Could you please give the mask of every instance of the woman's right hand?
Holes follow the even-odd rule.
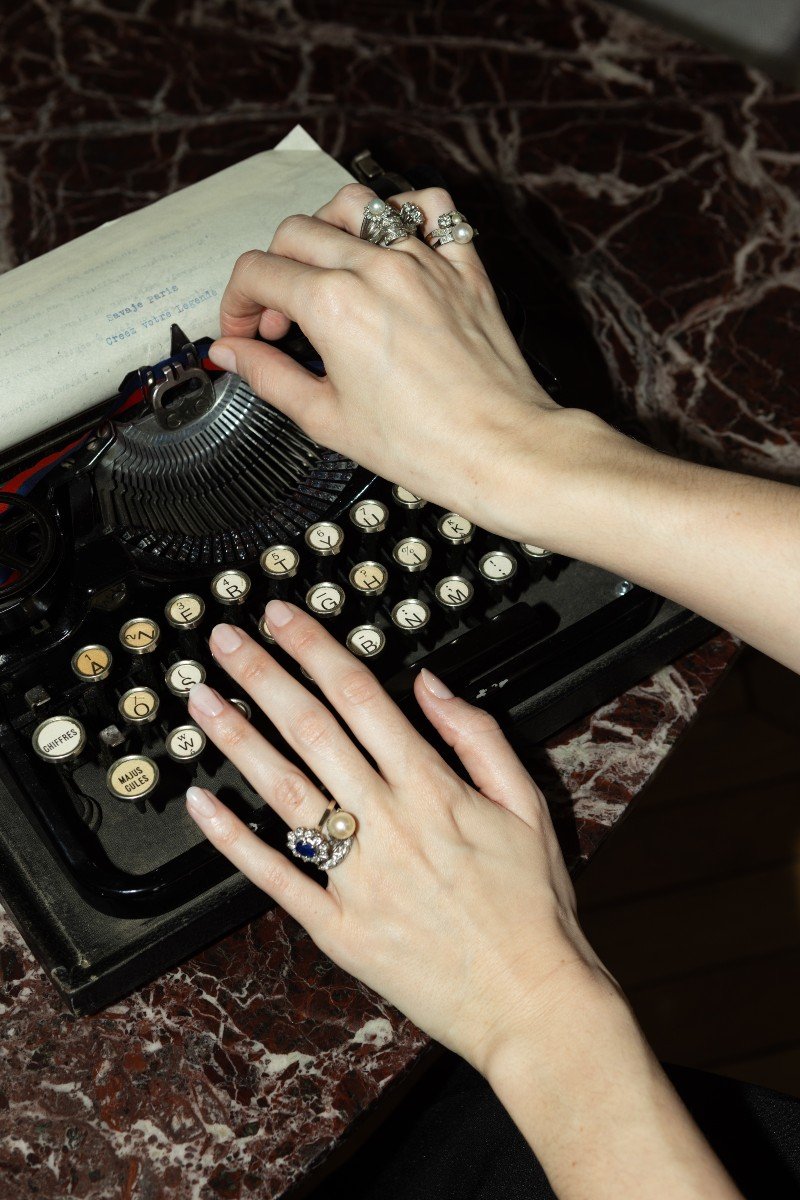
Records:
[[[255,392],[286,413],[315,440],[416,493],[501,534],[515,536],[511,515],[519,503],[509,480],[538,468],[544,491],[549,467],[562,456],[566,429],[574,430],[576,413],[559,407],[535,380],[509,328],[474,244],[450,244],[435,250],[418,237],[408,237],[388,247],[378,247],[358,237],[365,205],[376,195],[369,187],[350,183],[313,216],[291,215],[280,224],[267,252],[253,250],[238,258],[221,304],[222,337],[209,352],[216,364],[242,375]],[[274,346],[253,340],[256,332],[271,340],[285,335],[291,319],[297,322],[323,357],[327,376],[318,378]],[[423,233],[436,226],[437,216],[455,207],[451,197],[437,188],[391,197],[394,208],[411,198],[424,213]]]

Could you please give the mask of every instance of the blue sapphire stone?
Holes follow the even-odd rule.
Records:
[[[300,841],[295,844],[295,851],[303,857],[310,858],[314,858],[317,849],[310,843],[305,841]]]

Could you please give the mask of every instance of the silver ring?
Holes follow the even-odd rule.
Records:
[[[316,827],[298,827],[287,834],[287,844],[294,857],[328,871],[340,863],[349,852],[355,839],[355,833],[345,837],[328,835],[325,826],[333,812],[342,813],[336,801],[330,800]],[[349,824],[355,828],[357,824],[351,814],[345,812],[344,816],[349,819]]]
[[[437,221],[437,226],[424,236],[424,240],[435,249],[447,244],[454,243],[461,245],[466,245],[478,236],[478,230],[469,224],[463,214],[456,210],[451,210],[450,212],[440,215]]]
[[[418,207],[410,202],[404,202],[399,211],[386,202],[377,197],[365,205],[359,237],[376,245],[385,247],[408,236],[414,236],[423,220],[422,214]]]

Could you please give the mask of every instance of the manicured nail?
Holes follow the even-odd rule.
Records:
[[[209,349],[208,356],[215,364],[224,370],[231,372],[236,372],[236,358],[233,350],[226,346],[215,343]]]
[[[280,627],[285,625],[291,620],[294,615],[291,608],[287,604],[280,600],[271,600],[267,605],[265,611],[265,615],[267,623],[270,627]]]
[[[224,704],[221,698],[213,689],[202,682],[194,686],[189,693],[189,703],[201,713],[210,717],[216,717],[224,711]]]
[[[240,648],[242,644],[242,639],[237,628],[233,626],[225,624],[218,624],[213,628],[211,637],[218,649],[227,654],[232,653]]]
[[[186,796],[186,805],[191,815],[206,818],[213,816],[216,810],[216,802],[210,793],[205,789],[196,786],[192,786],[187,789]]]
[[[453,698],[454,694],[444,682],[437,676],[425,668],[421,668],[422,681],[429,692],[438,698],[445,699]]]

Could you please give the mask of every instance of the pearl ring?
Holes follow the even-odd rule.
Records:
[[[465,245],[472,241],[474,237],[478,236],[478,230],[472,227],[458,210],[451,210],[450,212],[440,215],[437,222],[437,227],[425,235],[425,239],[435,249],[452,242],[458,244]]]
[[[333,798],[328,804],[316,828],[299,827],[287,834],[287,843],[294,857],[313,864],[326,871],[337,865],[344,859],[352,846],[357,826],[356,818],[351,814],[340,809]]]

